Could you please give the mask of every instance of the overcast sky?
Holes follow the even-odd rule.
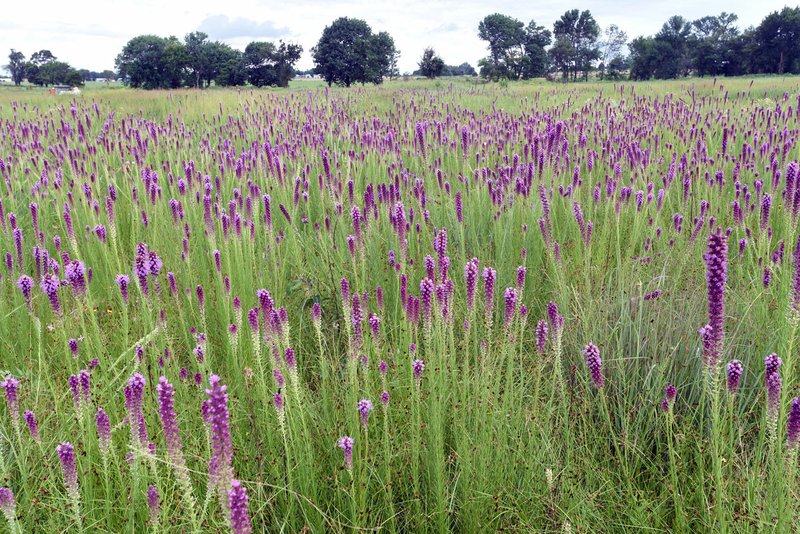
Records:
[[[41,0],[34,2],[8,1],[5,6],[0,24],[0,64],[5,64],[11,47],[21,51],[28,57],[36,50],[49,49],[54,55],[76,67],[99,71],[114,68],[114,59],[131,37],[148,33],[163,36],[175,35],[181,38],[188,32],[201,29],[213,40],[220,40],[242,50],[249,41],[282,39],[303,45],[304,55],[296,67],[304,70],[313,66],[310,52],[325,26],[339,16],[364,18],[375,31],[389,31],[401,53],[400,72],[413,71],[425,46],[433,46],[448,64],[469,63],[476,67],[477,60],[486,55],[485,43],[477,38],[477,26],[484,16],[496,12],[513,16],[527,23],[532,19],[551,30],[554,21],[569,8],[589,9],[602,28],[614,23],[627,32],[629,37],[654,34],[669,16],[679,14],[690,20],[724,11],[737,13],[739,28],[757,25],[768,13],[783,8],[784,0],[733,0],[725,1],[669,0],[583,0],[579,2],[540,0],[533,2],[502,0],[490,2],[471,0],[360,0],[337,1],[315,0],[195,0],[191,2],[164,0]]]

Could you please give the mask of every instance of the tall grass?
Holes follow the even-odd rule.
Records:
[[[562,531],[789,531],[794,523],[797,458],[784,433],[798,379],[795,354],[796,316],[791,310],[798,232],[789,164],[798,158],[798,79],[760,78],[624,84],[474,86],[466,83],[393,83],[379,88],[149,92],[98,89],[67,100],[33,92],[0,92],[2,206],[0,304],[0,370],[20,382],[0,413],[1,485],[14,491],[14,507],[0,492],[0,507],[20,531],[243,531],[243,505],[254,531]],[[710,233],[729,229],[723,342],[716,372],[705,366],[700,328],[708,323],[705,258]],[[763,358],[774,351],[783,359],[776,433],[769,432]],[[56,447],[67,440],[75,449],[77,496],[66,481]],[[166,390],[171,391],[181,454],[163,423]],[[58,289],[59,312],[41,288],[46,272],[64,279],[72,280]],[[90,395],[73,398],[69,377],[90,370]],[[741,384],[735,394],[726,388],[725,364],[742,361]],[[110,445],[98,439],[96,415],[100,406],[110,419]],[[593,381],[586,359],[597,365],[590,342],[598,348],[604,384]],[[131,381],[136,372],[145,380],[139,418]],[[35,284],[29,306],[16,281],[25,273]],[[463,271],[472,258],[479,260],[475,287],[470,288]],[[75,259],[86,267],[86,293],[74,277]],[[762,228],[761,194],[773,198],[769,217]],[[34,412],[40,438],[16,414]],[[549,331],[542,351],[536,345],[540,319]],[[675,384],[676,397],[661,409],[666,385]],[[352,437],[352,465],[347,463],[344,436]],[[117,275],[129,276],[126,299],[120,291]]]

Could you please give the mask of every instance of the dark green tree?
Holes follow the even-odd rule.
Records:
[[[498,13],[494,13],[485,17],[478,25],[478,37],[488,43],[489,57],[479,63],[481,67],[481,75],[492,80],[503,78],[511,78],[516,79],[520,77],[522,73],[525,54],[526,35],[523,22],[512,17]]]
[[[523,68],[522,77],[526,79],[545,76],[549,68],[549,57],[545,48],[551,44],[552,36],[551,32],[544,27],[536,24],[532,19],[525,29],[524,49],[526,58]]]
[[[73,68],[67,63],[59,61],[49,61],[39,67],[38,78],[39,85],[59,85],[82,86],[84,81],[83,77],[79,71]]]
[[[719,16],[706,16],[692,22],[692,32],[689,38],[689,53],[691,65],[696,74],[701,76],[708,75],[718,75],[725,72],[725,64],[729,56],[730,43],[738,36],[738,29],[733,25],[738,18],[735,14],[722,12]]]
[[[19,86],[25,77],[25,57],[23,53],[15,50],[16,49],[11,49],[9,56],[9,63],[5,67],[11,75],[12,80],[15,85]]]
[[[336,84],[348,87],[354,83],[378,83],[390,72],[392,55],[396,52],[392,38],[384,32],[374,35],[369,25],[364,20],[343,17],[336,20],[324,29],[320,40],[312,50],[312,55],[315,65],[315,71],[322,76],[329,85]]]
[[[784,7],[780,12],[776,11],[768,15],[754,31],[753,68],[760,73],[800,73],[800,7]]]
[[[554,36],[556,40],[555,52],[551,54],[556,68],[561,71],[564,78],[571,74],[573,81],[577,79],[578,73],[582,73],[584,79],[588,79],[588,74],[592,67],[592,63],[601,57],[598,45],[598,40],[600,33],[600,28],[596,21],[588,10],[581,11],[574,9],[566,12],[554,24]]]
[[[115,65],[120,76],[125,79],[127,84],[132,87],[148,89],[181,87],[187,68],[188,58],[185,47],[176,37],[164,38],[153,35],[142,35],[133,38],[129,41],[115,60]]]
[[[424,51],[422,57],[418,63],[420,75],[424,76],[427,78],[431,79],[441,75],[445,67],[445,64],[441,57],[437,55],[433,48],[427,47]]]
[[[186,55],[186,61],[187,73],[192,85],[196,88],[201,88],[204,80],[213,78],[210,73],[212,62],[211,63],[210,50],[211,44],[208,40],[208,36],[205,32],[196,31],[188,34],[184,37],[184,44]]]

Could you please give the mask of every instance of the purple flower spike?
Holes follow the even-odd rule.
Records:
[[[516,288],[506,288],[504,296],[505,301],[505,305],[504,322],[506,327],[509,327],[513,318],[516,307],[517,300],[518,294]]]
[[[139,373],[135,373],[129,380],[127,384],[124,388],[125,404],[131,429],[131,438],[132,444],[145,448],[149,440],[143,413],[142,405],[144,390],[146,383],[144,376]]]
[[[544,354],[546,347],[547,338],[548,334],[548,328],[546,320],[539,320],[536,327],[535,331],[537,352],[538,352],[540,356]]]
[[[368,399],[363,399],[358,402],[358,410],[360,415],[360,419],[362,424],[365,428],[368,426],[368,420],[370,412],[373,410],[373,406],[372,402]]]
[[[44,276],[41,282],[41,288],[43,292],[48,298],[52,309],[54,313],[59,314],[61,310],[60,306],[60,302],[58,294],[58,290],[60,286],[60,280],[55,274],[47,273]]]
[[[153,485],[149,485],[147,492],[147,500],[149,511],[150,520],[153,525],[157,522],[160,508],[159,501],[159,496],[157,488]]]
[[[14,421],[18,421],[20,416],[19,413],[18,388],[20,382],[14,377],[9,375],[3,382],[0,382],[0,385],[5,391],[6,400],[8,405],[11,416]]]
[[[74,449],[73,445],[68,442],[63,442],[56,448],[62,468],[65,485],[71,498],[75,499],[78,495],[78,483],[77,472]]]
[[[724,295],[727,276],[727,235],[718,228],[716,232],[709,235],[707,251],[704,257],[707,269],[706,276],[708,292],[708,328],[701,334],[703,337],[703,354],[706,365],[712,371],[717,365],[722,349],[724,334]]]
[[[117,275],[115,281],[119,288],[120,292],[123,302],[127,304],[129,295],[128,290],[130,280],[129,276],[122,274]]]
[[[390,401],[390,394],[385,390],[381,392],[380,400],[382,405],[385,410],[388,406]]]
[[[100,450],[105,454],[109,451],[111,444],[111,431],[109,418],[103,408],[99,407],[95,417],[99,446]]]
[[[28,310],[31,306],[32,291],[35,285],[33,279],[29,276],[23,274],[18,278],[16,283],[22,294],[25,300]]]
[[[727,366],[727,389],[731,394],[735,394],[739,391],[740,382],[743,371],[743,364],[738,360],[731,360]]]
[[[584,349],[584,354],[587,365],[590,371],[591,377],[594,384],[597,389],[602,389],[604,385],[604,378],[602,370],[602,360],[601,360],[599,348],[590,342]]]
[[[668,412],[672,410],[677,394],[676,387],[672,384],[670,384],[664,388],[665,397],[662,401],[662,407],[663,411]]]
[[[13,532],[15,528],[14,525],[16,522],[16,501],[12,490],[7,487],[0,487],[0,509],[9,522]]]
[[[30,432],[31,436],[36,442],[40,442],[40,437],[37,420],[36,420],[34,412],[30,410],[25,410],[24,417]]]
[[[249,534],[252,532],[248,510],[248,497],[245,489],[238,480],[232,479],[231,486],[228,492],[228,504],[230,511],[231,530],[233,534]]]
[[[167,453],[170,460],[174,466],[181,468],[185,466],[177,417],[174,405],[174,386],[169,382],[165,376],[161,376],[156,387],[159,406],[159,415],[166,444]]]
[[[790,451],[794,451],[797,447],[798,443],[800,440],[800,400],[796,396],[792,401],[787,423],[787,447]]]
[[[415,379],[419,385],[420,380],[421,382],[423,372],[425,368],[425,364],[423,360],[419,359],[415,359],[412,363],[412,368],[414,380]]]
[[[353,462],[353,457],[352,455],[354,443],[354,439],[349,436],[343,436],[338,440],[337,445],[343,452],[344,456],[344,460],[345,466],[348,470],[352,470]]]
[[[211,445],[212,453],[209,463],[209,474],[212,484],[220,491],[224,491],[232,478],[232,467],[233,451],[230,435],[227,386],[221,384],[221,378],[212,374],[209,378],[209,388],[205,390],[208,397],[206,404],[206,415],[211,431]]]

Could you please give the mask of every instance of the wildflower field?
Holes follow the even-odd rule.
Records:
[[[800,312],[800,81],[796,78],[708,79],[653,83],[471,85],[394,82],[378,88],[329,89],[300,84],[292,90],[151,92],[96,90],[61,98],[29,91],[0,90],[0,396],[0,506],[9,532],[497,532],[790,532],[796,526],[800,371],[797,353]]]

